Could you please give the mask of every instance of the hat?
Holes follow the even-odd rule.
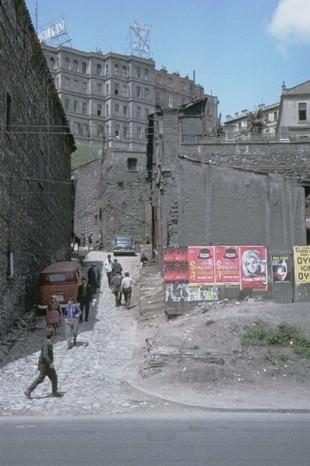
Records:
[[[212,256],[210,250],[206,248],[202,249],[201,249],[198,257],[201,259],[208,259],[212,258]]]

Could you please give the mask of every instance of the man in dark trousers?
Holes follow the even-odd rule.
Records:
[[[38,363],[38,368],[40,371],[39,375],[30,386],[26,389],[24,393],[26,397],[30,399],[32,391],[40,384],[43,382],[46,376],[49,378],[52,384],[52,396],[56,397],[60,397],[63,395],[57,391],[58,380],[56,371],[54,367],[53,348],[53,343],[54,333],[52,329],[49,329],[46,336],[46,341],[43,343]]]
[[[96,268],[96,264],[92,264],[90,268],[88,270],[88,284],[90,285],[91,291],[91,297],[92,299],[95,293],[96,293],[97,285],[97,279]]]
[[[111,281],[111,290],[115,297],[115,303],[116,307],[119,307],[121,304],[121,290],[122,276],[121,272],[118,271],[115,275],[112,276]]]
[[[78,291],[78,295],[77,300],[80,304],[81,313],[80,316],[80,322],[83,322],[83,315],[85,309],[85,313],[84,317],[85,321],[88,321],[90,304],[92,298],[91,294],[92,294],[91,288],[89,284],[87,284],[87,280],[84,276],[82,279],[82,285],[79,286]]]

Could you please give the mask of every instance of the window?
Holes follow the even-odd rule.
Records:
[[[89,135],[89,129],[88,124],[83,124],[83,135],[88,137]]]
[[[74,83],[74,90],[77,91],[78,91],[79,87],[79,81],[78,80],[74,80],[73,85]]]
[[[109,66],[107,63],[105,66],[105,75],[108,76],[109,72]]]
[[[171,107],[169,108],[173,107],[173,97],[170,93],[168,96],[168,107]]]
[[[73,61],[73,65],[72,67],[74,72],[78,72],[78,61],[76,60]]]
[[[276,121],[278,118],[278,113],[276,110],[274,113],[274,120]]]
[[[114,105],[114,111],[116,115],[119,115],[119,105],[120,104],[116,103]]]
[[[127,96],[128,88],[127,90],[127,85],[123,84],[121,88],[122,96]]]
[[[148,119],[148,115],[150,114],[149,108],[145,108],[145,119],[147,120]]]
[[[119,95],[119,85],[118,83],[114,83],[114,95]]]
[[[128,139],[128,128],[129,127],[125,126],[123,128],[123,137],[124,139]]]
[[[142,139],[142,128],[141,127],[137,127],[137,137],[138,139]]]
[[[73,133],[75,134],[79,134],[80,132],[80,124],[78,122],[74,122],[73,127]]]
[[[79,107],[79,102],[75,100],[74,99],[73,105],[73,109],[74,113],[78,113]]]
[[[100,64],[97,64],[96,68],[96,72],[97,76],[101,76],[102,70],[102,68]]]
[[[65,97],[64,102],[64,107],[66,111],[69,111],[70,103],[70,99],[67,97]]]
[[[141,69],[142,68],[138,67],[136,69],[137,78],[139,79],[141,76]]]
[[[148,88],[144,88],[144,99],[147,100],[149,99],[149,89]]]
[[[107,103],[105,108],[106,110],[105,112],[106,116],[105,114],[106,117],[109,116],[109,106]]]
[[[87,92],[87,83],[88,82],[84,81],[82,83],[82,90],[85,92]]]
[[[117,125],[115,126],[114,135],[116,139],[120,139],[120,125]]]
[[[68,57],[65,57],[64,64],[65,69],[69,70],[70,66],[70,61]]]
[[[83,114],[87,114],[87,105],[88,107],[87,102],[85,102],[83,103],[82,112]]]
[[[99,125],[98,124],[97,131],[97,136],[99,137],[103,137],[104,131],[104,130],[103,126]]]
[[[147,68],[145,68],[144,71],[144,78],[147,82],[149,79],[149,73]]]
[[[70,79],[68,78],[64,78],[64,87],[65,89],[69,89],[70,87]]]
[[[97,104],[97,116],[101,116],[102,114],[102,105],[101,104]]]
[[[51,57],[50,60],[50,68],[51,70],[55,70],[55,61],[54,57]]]
[[[305,103],[299,103],[298,106],[299,121],[303,121],[307,120],[307,104]]]
[[[82,74],[86,74],[87,70],[87,65],[84,61],[82,64]]]
[[[126,66],[122,66],[122,75],[123,77],[127,77],[127,67]]]
[[[139,119],[141,118],[141,108],[142,107],[138,106],[136,108],[136,118]]]
[[[128,171],[136,171],[137,169],[137,159],[135,158],[129,158],[128,157],[127,162]]]
[[[127,117],[128,113],[128,108],[125,104],[123,107],[123,116],[126,117]]]
[[[12,122],[11,123],[12,103],[12,99],[10,94],[8,93],[7,92],[6,101],[6,129],[8,132],[10,131]]]
[[[141,98],[141,88],[142,87],[138,86],[136,88],[136,96],[137,98]]]
[[[109,94],[109,85],[107,82],[106,86],[105,90],[106,88],[106,96],[110,95]]]
[[[97,83],[97,94],[102,95],[102,84],[101,83]]]
[[[119,73],[119,65],[118,64],[114,64],[114,74],[118,75]]]

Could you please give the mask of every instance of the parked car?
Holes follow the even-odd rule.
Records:
[[[51,300],[52,295],[56,296],[61,308],[64,308],[71,297],[75,299],[77,298],[78,288],[82,282],[82,276],[80,264],[76,261],[64,261],[54,263],[45,268],[40,274],[39,282],[40,290],[40,302],[38,307],[41,309],[47,309],[47,305]]]
[[[135,243],[133,238],[129,236],[123,235],[116,235],[113,240],[112,246],[112,250],[114,255],[121,254],[131,254],[135,255]]]

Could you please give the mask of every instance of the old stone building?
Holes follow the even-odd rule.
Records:
[[[72,187],[70,177],[70,155],[74,148],[74,141],[68,128],[66,118],[25,4],[23,0],[3,0],[0,4],[0,194],[0,242],[1,246],[0,267],[0,333],[9,328],[15,318],[31,308],[37,301],[38,279],[39,272],[52,261],[68,258],[70,253],[70,243],[72,224]]]
[[[153,230],[152,235],[153,249],[162,265],[163,247],[178,247],[216,245],[264,245],[270,254],[291,253],[294,245],[307,245],[306,222],[309,212],[306,208],[305,200],[310,184],[310,143],[258,143],[247,141],[236,143],[220,143],[206,130],[205,121],[208,106],[201,101],[183,108],[165,109],[153,115],[150,123],[153,133],[150,141],[148,153],[148,163],[152,185]],[[300,288],[300,299],[304,299],[309,291],[308,286],[307,290]]]
[[[184,104],[204,96],[204,89],[187,76],[183,77],[178,73],[168,73],[165,68],[156,69],[154,60],[114,53],[90,53],[64,47],[55,48],[44,45],[44,51],[47,62],[54,77],[55,84],[77,143],[81,146],[92,145],[97,147],[97,158],[103,160],[102,173],[96,172],[87,164],[74,171],[73,175],[78,193],[87,186],[87,193],[94,185],[94,193],[99,192],[96,187],[100,179],[103,183],[99,198],[92,202],[92,215],[88,207],[87,222],[78,214],[83,210],[77,196],[75,214],[75,230],[77,234],[103,236],[105,245],[110,245],[114,234],[125,233],[133,235],[138,242],[145,242],[150,234],[150,202],[148,188],[146,181],[146,152],[148,115],[154,113],[158,107],[171,107]],[[94,171],[92,181],[89,177],[90,170]],[[99,166],[95,160],[94,167]],[[85,202],[81,199],[84,207]]]

